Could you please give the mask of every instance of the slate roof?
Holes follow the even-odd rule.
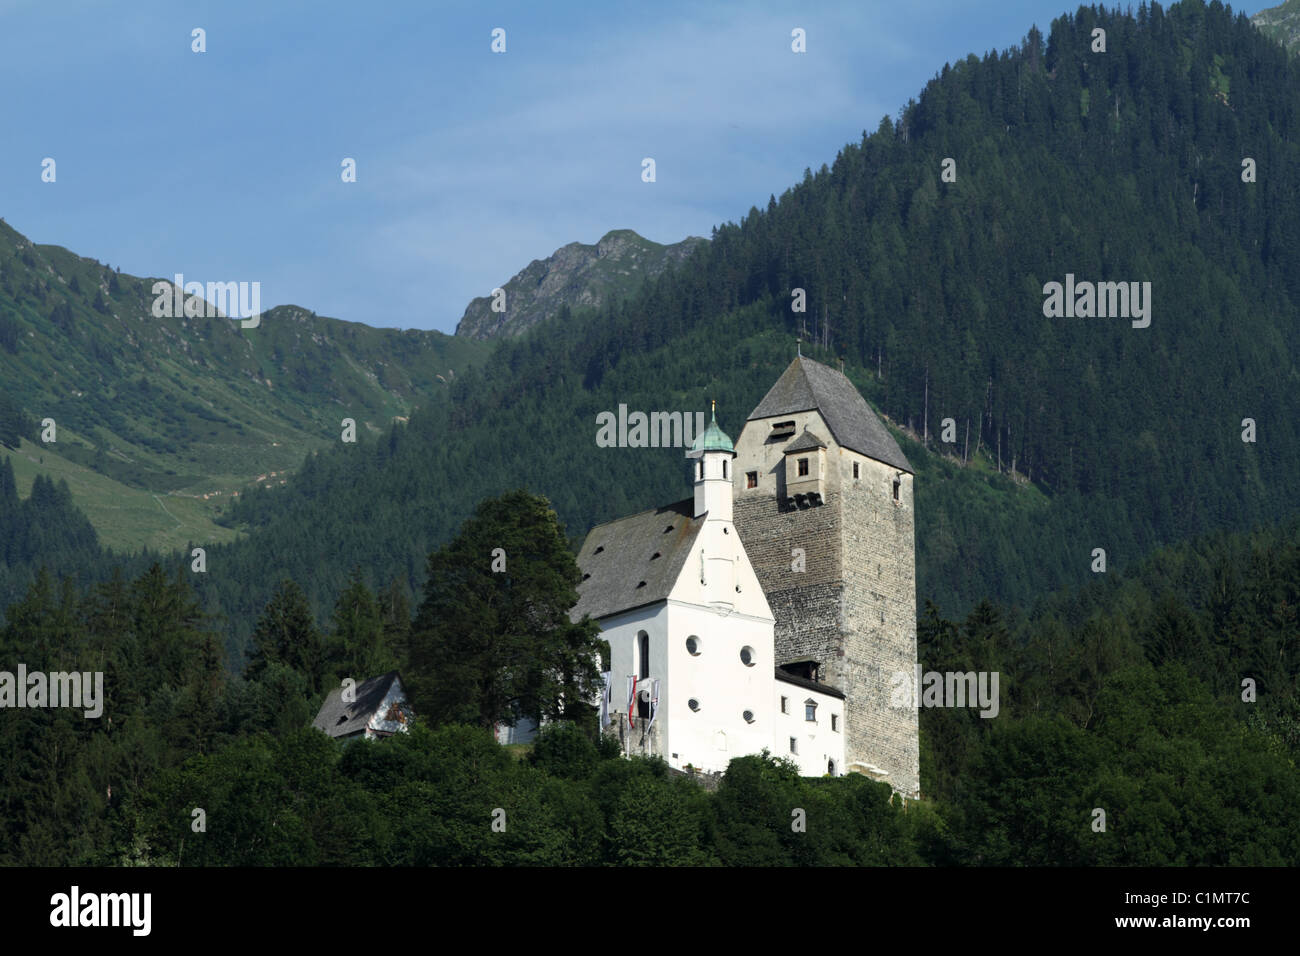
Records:
[[[693,518],[694,497],[671,505],[643,512],[597,526],[588,533],[577,560],[585,578],[578,586],[579,600],[569,613],[575,623],[585,614],[597,619],[666,599],[680,576],[688,555],[705,520],[704,516]]]
[[[313,722],[313,726],[336,738],[349,736],[364,731],[369,721],[383,701],[394,681],[400,679],[397,670],[364,681],[355,686],[355,701],[345,703],[342,699],[343,687],[338,687],[331,691]]]
[[[802,434],[793,442],[784,449],[785,453],[804,451],[809,451],[827,447],[827,443],[809,429],[805,428]]]
[[[811,410],[819,411],[837,442],[842,446],[910,473],[912,468],[895,441],[852,383],[841,372],[800,355],[789,366],[747,419],[751,421]]]
[[[831,685],[815,681],[789,673],[778,666],[775,670],[775,676],[777,680],[819,692],[838,699],[845,699],[845,694]]]

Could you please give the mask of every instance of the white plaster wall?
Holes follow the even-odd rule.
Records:
[[[612,693],[611,714],[614,720],[622,719],[626,725],[628,712],[627,677],[631,674],[641,674],[636,657],[636,640],[638,632],[645,630],[650,638],[650,656],[649,679],[666,678],[668,673],[667,618],[665,603],[661,602],[657,604],[601,619],[602,636],[610,644]],[[659,723],[664,719],[663,694],[667,681],[661,682],[661,708],[656,730],[660,729]],[[638,691],[644,686],[639,678]]]
[[[741,614],[773,620],[772,613],[734,525],[728,520],[706,520],[698,535],[686,560],[681,575],[668,596],[672,601],[704,607],[719,606]]]
[[[406,702],[406,697],[399,678],[395,678],[383,700],[369,720],[366,727],[365,736],[369,738],[382,733],[388,733],[407,732],[408,728],[407,724],[397,721],[389,721],[384,719],[392,706],[397,703],[402,703],[409,716],[409,706]]]
[[[773,634],[771,616],[755,617],[735,612],[727,614],[710,608],[670,601],[668,606],[669,632],[668,680],[660,691],[660,720],[668,719],[664,757],[677,769],[689,764],[710,771],[725,770],[729,761],[736,756],[754,754],[771,745],[772,734]],[[686,638],[692,635],[699,637],[699,655],[693,657],[686,649]],[[739,653],[746,644],[754,649],[753,666],[745,666]],[[695,698],[701,703],[699,712],[691,711],[688,700]],[[743,712],[751,709],[755,720],[750,724],[743,719]],[[719,734],[725,735],[725,749],[719,749]]]
[[[505,724],[497,724],[495,728],[496,739],[499,744],[523,744],[530,743],[537,737],[538,727],[536,722],[528,718],[522,718],[513,727]]]
[[[835,697],[797,685],[774,679],[772,702],[774,733],[772,748],[773,755],[787,758],[798,764],[802,776],[824,776],[828,771],[828,761],[834,760],[836,777],[842,775],[847,771],[845,764],[845,701]],[[816,722],[806,721],[805,703],[810,699],[817,703]],[[798,753],[790,753],[789,740],[792,736],[798,739]],[[784,695],[788,702],[788,713],[780,713],[780,699]],[[838,730],[831,730],[831,715],[836,715]]]

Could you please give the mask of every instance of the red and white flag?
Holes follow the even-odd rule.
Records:
[[[629,727],[635,727],[633,715],[635,706],[637,677],[634,675],[629,675],[629,690],[628,711]]]

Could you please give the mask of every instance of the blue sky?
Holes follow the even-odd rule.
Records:
[[[703,234],[787,189],[914,97],[945,63],[1018,43],[1029,29],[1077,7],[1062,0],[954,0],[780,4],[712,2],[560,3],[302,3],[279,0],[197,3],[0,0],[0,217],[36,242],[57,244],[138,275],[261,283],[263,306],[288,303],[371,325],[453,330],[467,303],[568,241],[594,242],[611,228],[630,228],[660,243]],[[357,160],[357,183],[340,181],[343,157]],[[641,182],[642,157],[656,159],[657,182]],[[807,53],[790,52],[793,28],[806,30]],[[491,30],[506,30],[506,53],[491,53]],[[57,182],[41,182],[43,158],[56,159]],[[190,51],[194,27],[206,30],[206,53]]]

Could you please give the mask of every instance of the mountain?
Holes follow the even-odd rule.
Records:
[[[1300,47],[1300,0],[1287,0],[1283,4],[1258,12],[1251,17],[1251,22],[1267,35],[1276,40],[1293,53]]]
[[[232,650],[241,648],[278,578],[298,580],[322,618],[356,566],[374,585],[396,580],[411,593],[422,584],[426,553],[452,535],[480,499],[523,485],[548,496],[574,539],[594,523],[681,498],[684,480],[681,449],[598,448],[595,415],[619,409],[703,411],[716,398],[719,421],[733,436],[804,338],[806,353],[843,369],[888,423],[916,470],[918,597],[960,614],[985,596],[1021,606],[1093,578],[1100,548],[1112,570],[1197,533],[1277,524],[1300,500],[1300,192],[1300,74],[1280,46],[1219,5],[1188,1],[1172,7],[1143,6],[1134,15],[1083,7],[1009,50],[945,65],[916,101],[762,208],[718,228],[697,253],[599,310],[561,310],[538,334],[500,339],[490,353],[424,393],[408,422],[361,432],[355,446],[334,439],[346,397],[325,398],[337,385],[313,364],[347,370],[345,341],[332,351],[303,333],[287,370],[262,357],[270,340],[226,325],[283,385],[296,383],[319,423],[317,448],[286,483],[241,494],[222,521],[247,537],[212,547],[199,586],[209,610],[224,617]],[[1149,319],[1051,316],[1051,282],[1071,287],[1126,282]],[[48,273],[28,267],[24,300],[53,311],[61,284],[39,296]],[[93,263],[85,281],[106,301],[115,294],[106,269]],[[307,314],[262,326],[281,336],[315,321]],[[1095,28],[1107,31],[1109,53],[1092,52]],[[140,429],[159,426],[142,408],[130,410]],[[459,335],[441,345],[485,346]]]
[[[1084,7],[1009,50],[946,65],[915,101],[762,209],[715,230],[711,243],[620,301],[554,318],[541,334],[503,340],[494,354],[372,443],[323,449],[286,487],[240,496],[231,518],[252,532],[247,540],[214,549],[223,577],[207,575],[207,597],[237,632],[251,625],[281,575],[301,581],[322,615],[356,564],[376,583],[421,584],[428,548],[449,538],[479,499],[522,485],[547,495],[575,538],[594,523],[681,498],[684,479],[680,449],[597,448],[595,416],[603,410],[703,410],[716,397],[720,424],[732,435],[790,359],[799,336],[812,356],[837,362],[890,424],[916,471],[918,595],[958,614],[985,596],[1020,605],[1092,578],[1099,547],[1115,570],[1157,547],[1205,531],[1273,525],[1300,501],[1300,189],[1300,73],[1280,47],[1217,4],[1186,3],[1127,14]],[[1150,320],[1045,316],[1051,284],[1134,282]],[[1092,29],[1107,31],[1109,53],[1092,53]],[[1259,176],[1243,179],[1243,157],[1253,159]]]
[[[57,425],[55,442],[14,459],[20,482],[33,467],[70,480],[75,500],[94,516],[103,542],[120,550],[179,547],[177,528],[226,537],[211,524],[226,500],[254,484],[279,482],[302,462],[305,453],[340,440],[342,419],[353,418],[359,431],[379,431],[488,354],[487,346],[435,332],[380,329],[324,317],[293,305],[268,309],[255,329],[223,317],[154,318],[154,280],[127,275],[57,246],[34,244],[0,219],[0,377],[7,402],[24,409],[30,423],[51,417]],[[168,510],[187,512],[186,522],[169,521]],[[124,499],[142,501],[139,509],[121,508]]]
[[[547,258],[533,261],[504,285],[504,311],[493,311],[493,297],[473,298],[456,328],[456,336],[480,339],[521,335],[531,327],[565,309],[598,308],[628,295],[645,279],[652,278],[689,257],[705,240],[693,236],[669,246],[647,240],[628,228],[608,232],[594,246],[575,242],[560,248]]]

